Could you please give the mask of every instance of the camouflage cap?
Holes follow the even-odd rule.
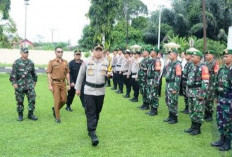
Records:
[[[22,48],[21,47],[20,52],[27,53],[29,52],[28,48],[24,47],[26,48]]]
[[[227,49],[223,51],[223,55],[230,54],[232,54],[232,49]]]
[[[196,56],[203,57],[203,56],[202,52],[198,51],[194,51],[196,52],[192,52],[192,55]]]
[[[209,50],[204,53],[206,54],[210,54],[215,55],[216,54],[215,51],[211,50]]]

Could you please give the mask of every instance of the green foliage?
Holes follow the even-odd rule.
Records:
[[[85,52],[84,55],[85,58],[87,58],[92,54],[89,52]]]

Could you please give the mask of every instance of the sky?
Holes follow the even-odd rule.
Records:
[[[88,11],[91,4],[89,0],[29,0],[29,4],[27,8],[27,39],[34,42],[40,41],[47,42],[52,42],[52,31],[53,33],[53,41],[57,42],[61,41],[66,42],[70,41],[72,45],[76,45],[78,40],[82,37],[82,31],[85,25],[89,24],[89,19],[85,16]],[[10,15],[15,22],[17,27],[19,36],[24,38],[25,28],[25,9],[24,0],[11,0],[11,8]],[[163,5],[170,8],[170,0],[140,0],[148,6],[148,10],[153,11],[157,9],[159,5]]]

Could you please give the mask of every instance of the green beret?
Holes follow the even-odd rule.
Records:
[[[27,53],[29,52],[28,48],[24,47],[26,48],[22,48],[21,47],[20,52]]]
[[[227,49],[223,51],[223,55],[230,54],[232,54],[232,49]]]
[[[173,53],[171,52],[178,54],[179,53],[178,50],[175,49],[168,52],[169,53]]]
[[[215,51],[211,50],[209,50],[204,53],[206,54],[210,54],[215,55],[216,54]]]
[[[194,53],[190,51],[188,51],[187,50],[186,55],[192,55]]]
[[[196,52],[192,52],[192,55],[199,56],[199,57],[203,57],[203,56],[202,52],[198,51],[194,51]]]
[[[142,50],[145,51],[146,51],[150,53],[151,49],[147,47],[146,47]]]

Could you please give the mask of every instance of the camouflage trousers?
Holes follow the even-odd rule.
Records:
[[[214,93],[215,89],[214,91],[214,87],[210,86],[208,90],[205,104],[205,111],[211,113],[213,113],[214,105],[215,94]]]
[[[232,139],[232,105],[232,99],[228,99],[220,97],[218,97],[217,111],[216,116],[218,128],[220,134],[224,134],[227,138]]]
[[[28,101],[28,110],[30,111],[34,111],[35,107],[35,102],[36,94],[34,88],[26,90],[21,90],[17,89],[16,88],[15,93],[17,104],[17,111],[19,112],[23,112],[24,110],[24,98],[26,94]]]
[[[165,101],[167,105],[169,112],[170,112],[177,116],[178,114],[178,98],[179,94],[177,93],[173,94],[171,89],[170,86],[170,84],[166,83],[165,96]]]
[[[192,122],[201,123],[203,123],[204,118],[205,104],[205,100],[199,100],[198,98],[194,97],[189,97],[188,101],[190,106],[189,107],[190,117]]]
[[[160,87],[148,86],[147,90],[149,91],[147,91],[148,95],[148,100],[150,105],[154,108],[158,108],[159,104],[158,92],[158,88]]]
[[[189,106],[187,92],[187,82],[184,80],[183,79],[182,86],[183,95],[184,97],[185,107],[188,107]]]
[[[140,93],[142,94],[143,102],[145,103],[149,103],[148,92],[147,94],[148,90],[147,89],[148,87],[146,83],[141,83],[139,84],[140,88]]]

